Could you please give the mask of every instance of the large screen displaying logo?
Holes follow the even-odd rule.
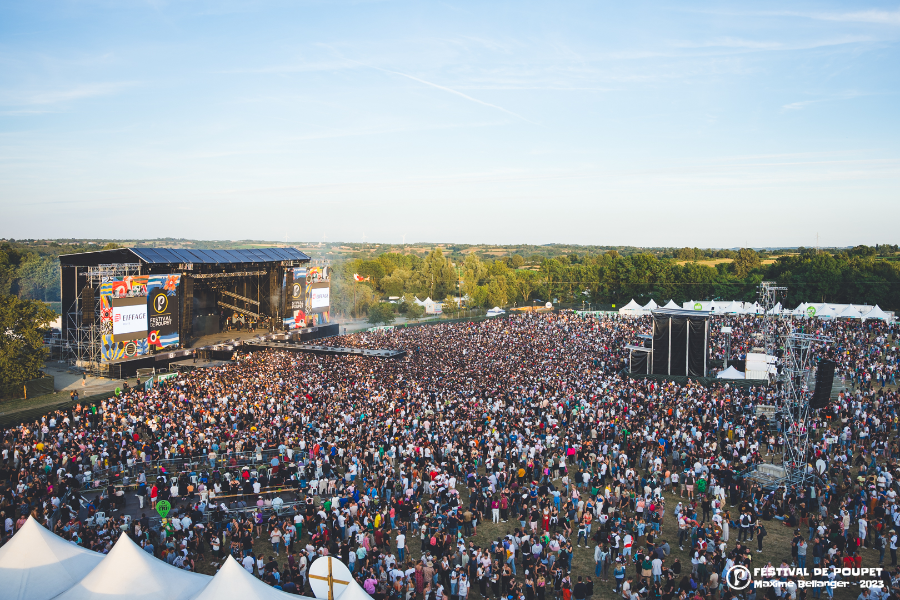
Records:
[[[148,292],[147,299],[149,318],[147,337],[149,345],[161,349],[179,345],[179,319],[177,287],[180,282],[180,275],[168,275],[166,276],[150,276],[147,288]]]
[[[113,336],[117,341],[125,341],[144,337],[147,327],[147,306],[145,298],[113,298],[111,315]]]
[[[312,288],[310,291],[310,309],[327,308],[330,302],[330,287],[322,287],[320,288]]]
[[[154,275],[130,276],[119,280],[104,281],[100,286],[101,318],[100,322],[102,359],[108,361],[133,358],[149,354],[151,345],[160,349],[178,345],[179,314],[177,288],[180,282],[180,275],[167,275]]]
[[[292,282],[290,286],[286,285],[288,278],[286,273],[284,280],[285,315],[284,326],[289,329],[293,329],[309,326],[323,325],[330,322],[330,267],[324,266],[317,267],[295,267],[292,271]]]

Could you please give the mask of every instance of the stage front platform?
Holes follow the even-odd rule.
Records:
[[[243,350],[275,350],[310,353],[321,355],[340,356],[359,356],[381,358],[400,358],[406,355],[406,350],[374,350],[338,347],[276,341],[263,341],[259,342],[249,341],[242,345]]]
[[[170,363],[169,367],[170,371],[175,370],[182,372],[190,371],[195,369],[199,369],[219,367],[227,365],[234,364],[233,361],[227,360],[212,360],[195,358],[195,359],[181,361]]]

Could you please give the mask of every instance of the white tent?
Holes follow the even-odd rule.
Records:
[[[852,305],[848,305],[838,316],[839,318],[860,319],[863,317],[858,310]]]
[[[867,319],[890,320],[889,315],[886,313],[876,304],[870,311],[863,316],[863,319]]]
[[[299,597],[275,589],[264,583],[246,570],[232,557],[228,556],[221,568],[199,595],[195,596],[194,600],[287,600]]]
[[[744,372],[738,371],[732,364],[728,368],[720,372],[716,376],[717,378],[726,379],[744,379],[745,377]]]
[[[710,311],[713,304],[713,301],[695,301],[691,300],[684,303],[682,308],[685,310]]]
[[[717,303],[716,308],[716,312],[720,314],[741,314],[743,310],[742,304],[736,301],[732,301],[727,304],[723,302]]]
[[[679,309],[682,308],[678,306],[674,301],[675,300],[671,300],[662,308],[669,309]]]
[[[335,594],[335,600],[372,600],[370,596],[365,591],[355,580],[351,580],[350,584],[339,596]]]
[[[55,597],[75,584],[87,573],[93,569],[104,559],[104,555],[86,549],[55,535],[43,527],[30,516],[26,522],[7,544],[0,549],[0,596],[9,600],[48,600]]]
[[[838,311],[831,305],[826,303],[816,306],[816,312],[814,316],[818,318],[833,318],[838,316]]]
[[[648,312],[654,309],[658,308],[658,306],[656,302],[652,299],[647,303],[647,304],[643,306],[643,311]]]
[[[109,600],[191,600],[211,582],[211,577],[178,569],[154,557],[135,544],[126,534],[122,534],[107,556],[77,583],[58,596],[57,600],[95,600],[100,597]]]
[[[619,314],[624,315],[638,315],[643,314],[643,307],[637,303],[634,299],[631,299],[629,303],[619,309]]]
[[[780,314],[782,310],[782,306],[781,302],[777,302],[775,306],[768,311],[767,314],[772,315],[776,315]]]
[[[796,307],[791,313],[792,315],[797,316],[808,316],[807,309],[809,304],[804,302]]]
[[[744,309],[743,314],[761,314],[763,311],[762,307],[756,302],[751,303],[747,302],[749,303],[744,303]]]

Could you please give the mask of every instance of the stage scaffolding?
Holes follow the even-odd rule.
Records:
[[[90,373],[99,373],[101,368],[101,337],[103,333],[100,324],[100,287],[102,283],[140,275],[141,267],[140,263],[119,263],[76,267],[75,288],[75,302],[66,316],[68,330],[73,333],[64,342],[64,350],[68,364],[81,368]],[[93,292],[92,306],[86,308],[83,293],[89,287]],[[87,320],[84,315],[85,309],[89,311]]]

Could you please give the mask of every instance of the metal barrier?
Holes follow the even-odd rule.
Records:
[[[166,474],[190,473],[205,470],[240,469],[246,466],[252,468],[268,470],[271,466],[271,458],[279,458],[279,464],[283,465],[301,455],[296,452],[290,460],[286,453],[282,454],[277,450],[265,450],[259,453],[255,452],[246,452],[218,455],[213,463],[206,457],[192,457],[161,459],[145,462],[134,462],[132,466],[124,465],[115,465],[105,469],[92,469],[92,480],[102,479],[106,480],[118,473],[126,477],[136,477],[139,472],[153,472],[160,473],[160,468],[165,469]],[[233,457],[236,464],[230,465]]]

